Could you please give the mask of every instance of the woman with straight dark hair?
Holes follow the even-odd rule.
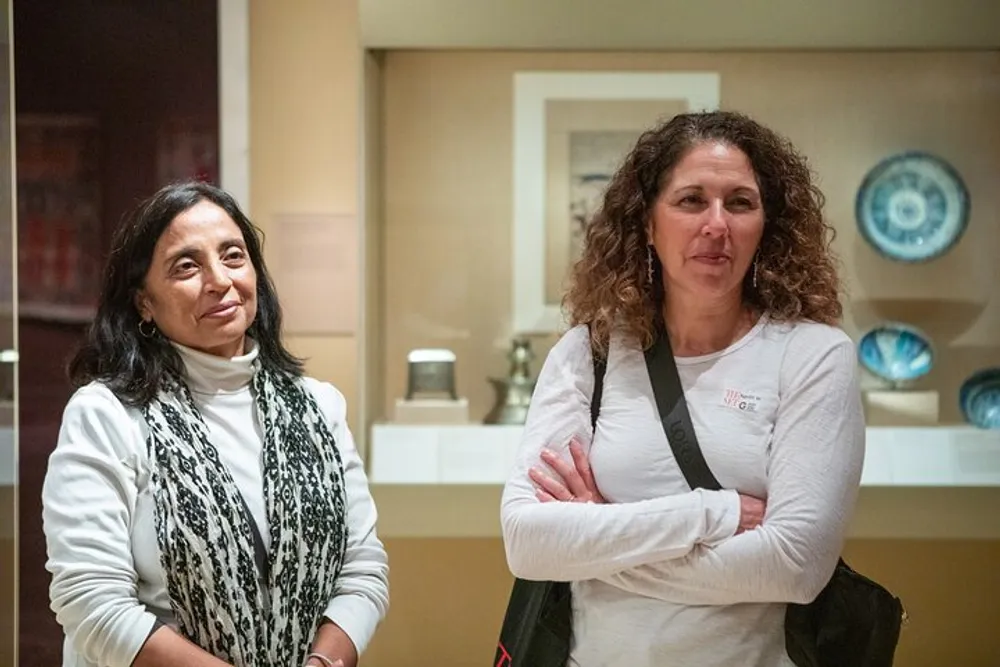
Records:
[[[388,607],[387,556],[376,532],[376,511],[346,419],[346,400],[334,386],[303,376],[302,365],[282,344],[280,304],[264,264],[259,233],[229,194],[205,183],[166,186],[145,202],[115,234],[97,314],[84,345],[70,364],[70,377],[78,388],[66,407],[57,446],[50,459],[43,492],[43,518],[48,547],[52,607],[65,631],[63,666],[299,667],[354,667]]]

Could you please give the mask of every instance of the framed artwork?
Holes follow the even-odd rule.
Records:
[[[101,262],[101,183],[100,172],[101,136],[98,121],[91,117],[59,115],[26,115],[17,117],[18,303],[19,314],[24,317],[69,322],[86,322],[93,318],[99,294]]]
[[[586,225],[598,207],[611,177],[642,131],[678,113],[719,108],[720,78],[717,73],[684,72],[668,73],[625,72],[519,72],[514,75],[514,205],[512,278],[514,334],[558,332],[564,324],[559,304],[569,270],[579,255]]]

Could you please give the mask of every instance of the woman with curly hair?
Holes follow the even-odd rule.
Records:
[[[521,579],[572,582],[573,635],[569,664],[581,667],[690,665],[775,667],[793,664],[785,651],[784,616],[787,603],[810,603],[825,586],[835,568],[859,486],[865,434],[853,343],[836,325],[841,315],[831,229],[822,216],[823,199],[802,156],[786,140],[740,113],[710,112],[680,115],[642,135],[610,183],[601,208],[592,221],[565,302],[572,327],[552,349],[540,374],[514,469],[504,491],[501,516],[509,567]],[[699,445],[722,490],[691,489],[674,457],[660,418],[644,356],[660,336],[669,340]],[[591,400],[595,387],[595,358],[607,365],[596,428],[591,423]]]

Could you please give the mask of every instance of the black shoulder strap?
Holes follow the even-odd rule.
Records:
[[[602,357],[597,351],[591,339],[591,350],[594,370],[595,382],[590,406],[592,430],[595,430],[599,414],[603,391],[603,384],[607,366],[606,357]]]
[[[663,428],[675,458],[691,489],[700,488],[718,491],[722,488],[707,464],[697,439],[687,406],[668,335],[661,330],[653,346],[645,352],[646,366]]]

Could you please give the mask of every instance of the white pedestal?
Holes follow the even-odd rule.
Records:
[[[886,390],[871,390],[864,393],[866,414],[866,421],[869,426],[935,426],[939,421],[940,398],[938,391]]]
[[[524,429],[517,425],[406,425],[379,423],[373,425],[369,442],[369,479],[373,484],[448,485],[504,484],[516,459]],[[866,428],[866,452],[861,485],[869,487],[991,487],[1000,489],[1000,431],[981,430],[970,426],[896,427],[870,427]]]
[[[469,412],[468,401],[465,397],[456,400],[444,399],[397,399],[395,404],[394,423],[418,425],[435,424],[444,425],[469,424]]]
[[[510,425],[485,426],[480,424],[452,425],[404,425],[394,424],[374,424],[371,431],[369,479],[376,484],[487,484],[502,485],[510,473],[520,444],[523,427]]]

